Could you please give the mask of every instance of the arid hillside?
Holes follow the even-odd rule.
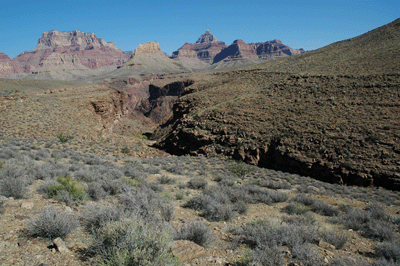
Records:
[[[328,59],[339,60],[335,54],[349,54],[365,40],[398,43],[395,23],[349,41],[353,45],[339,53],[335,43],[323,57],[319,51],[245,69],[186,73],[151,73],[133,76],[122,67],[118,75],[90,82],[16,80],[0,79],[0,265],[120,265],[233,266],[256,265],[291,266],[295,265],[330,266],[346,265],[363,266],[399,265],[400,260],[400,196],[399,192],[400,139],[400,74],[396,69],[395,45],[379,55],[387,61],[370,60],[378,55],[371,42],[365,41],[371,52],[346,61],[341,67],[348,71],[323,69]],[[132,63],[143,69],[155,64],[142,65],[145,56],[135,54]],[[153,136],[157,142],[156,146],[179,156],[174,156],[152,146],[155,142],[146,138],[161,123]],[[309,58],[321,61],[304,73],[300,67],[309,63]],[[358,72],[349,71],[352,63],[360,66]],[[365,70],[368,59],[372,69]],[[234,158],[238,162],[215,157]]]
[[[186,89],[183,96],[174,107],[174,118],[159,129],[154,138],[162,138],[156,146],[176,154],[187,154],[213,156],[219,155],[244,161],[248,163],[309,175],[318,179],[345,184],[369,185],[382,186],[396,190],[400,190],[400,148],[399,144],[400,132],[400,72],[399,68],[400,20],[396,21],[355,38],[336,43],[312,52],[250,67],[246,69],[223,73],[208,81],[194,84]]]
[[[252,68],[260,68],[267,71],[302,74],[357,75],[400,73],[400,18],[391,23],[370,31],[360,36],[334,43],[320,49],[297,56],[293,56],[267,63],[249,67]]]

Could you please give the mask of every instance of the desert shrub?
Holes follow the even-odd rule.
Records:
[[[342,212],[347,214],[348,213],[352,211],[353,209],[353,207],[347,204],[339,203],[338,205],[338,209]]]
[[[312,211],[325,216],[335,216],[339,214],[339,210],[336,208],[328,204],[323,201],[319,200],[315,200],[313,204],[311,205],[311,209]]]
[[[45,209],[37,215],[29,220],[28,221],[26,227],[28,235],[32,237],[41,237],[45,238],[52,239],[59,237],[63,238],[67,235],[74,229],[79,226],[79,222],[74,215],[70,214],[69,212],[63,211],[53,207],[50,207]]]
[[[117,206],[109,204],[105,205],[99,204],[89,204],[84,206],[84,210],[80,218],[84,226],[89,232],[94,233],[98,229],[108,224],[108,223],[120,220],[123,216],[123,213]]]
[[[172,204],[164,202],[165,203],[160,204],[158,208],[162,218],[166,221],[169,222],[172,220],[174,213],[174,206]]]
[[[212,241],[213,237],[212,234],[212,230],[201,220],[193,220],[189,222],[185,221],[180,230],[175,233],[174,239],[179,240],[188,240],[198,244],[202,246],[204,246]]]
[[[51,157],[54,158],[68,158],[69,154],[66,152],[58,150],[53,150],[51,154]]]
[[[334,246],[335,246],[336,249],[341,249],[345,245],[349,238],[345,233],[339,231],[331,230],[325,230],[321,232],[321,235],[322,239],[328,243]]]
[[[392,239],[389,241],[387,241],[377,245],[374,247],[376,256],[379,257],[383,257],[388,260],[392,260],[398,263],[400,262],[400,240],[398,239]]]
[[[18,158],[20,155],[20,153],[17,147],[13,146],[8,146],[8,147],[0,149],[0,159],[5,159]]]
[[[203,189],[203,194],[210,196],[214,201],[222,203],[229,203],[236,202],[240,200],[244,200],[247,194],[247,190],[242,190],[239,188],[234,188],[222,186],[212,186],[204,190]]]
[[[392,260],[387,260],[384,258],[380,258],[378,259],[369,265],[374,266],[399,266],[399,263]]]
[[[238,201],[233,204],[233,210],[238,213],[240,214],[244,214],[247,213],[248,208],[248,204],[246,202],[242,201]]]
[[[230,171],[238,177],[240,178],[244,178],[245,175],[253,171],[254,171],[255,168],[242,162],[233,162],[229,164],[228,163],[227,167]]]
[[[62,133],[58,133],[56,136],[59,140],[61,143],[65,143],[68,142],[68,141],[73,139],[73,136]]]
[[[291,199],[291,201],[300,203],[307,206],[310,206],[314,204],[315,200],[303,194],[300,194]]]
[[[139,165],[136,163],[126,163],[122,168],[122,170],[125,176],[133,178],[147,178],[148,175],[144,170],[143,166]]]
[[[146,135],[138,134],[137,133],[136,137],[142,139],[147,140],[148,138]]]
[[[233,187],[236,183],[236,179],[226,178],[228,179],[221,180],[218,184],[222,186]]]
[[[365,210],[369,213],[371,218],[373,219],[384,220],[387,218],[387,215],[385,210],[383,206],[376,202],[374,202],[366,206]]]
[[[308,213],[300,214],[301,215],[294,214],[290,216],[286,217],[283,217],[283,221],[284,221],[289,224],[295,224],[300,225],[311,226],[315,224],[317,220],[316,219],[311,213],[307,212]]]
[[[212,173],[213,179],[214,181],[219,182],[223,182],[221,181],[227,182],[225,181],[234,182],[237,178],[237,176],[231,172],[227,171],[222,171],[224,172],[219,171],[215,171]]]
[[[144,186],[137,189],[132,189],[124,193],[119,195],[119,200],[125,212],[137,215],[141,217],[146,220],[157,220],[163,219],[168,221],[172,218],[173,212],[173,206],[165,201],[159,197],[156,193],[146,186]]]
[[[156,167],[152,165],[143,169],[145,170],[144,171],[149,174],[160,174],[161,172],[160,168]]]
[[[286,202],[287,201],[289,197],[287,193],[280,192],[276,191],[269,191],[269,193],[268,194],[271,199],[272,203]]]
[[[317,235],[314,226],[308,226],[300,224],[290,224],[288,225],[282,226],[275,229],[275,233],[276,241],[281,245],[287,246],[291,248],[298,244],[312,243],[315,242]]]
[[[4,201],[0,201],[0,215],[4,214],[5,210],[5,202]]]
[[[49,157],[50,156],[50,152],[46,149],[41,149],[39,150],[35,153],[33,158],[36,160],[43,160]]]
[[[19,199],[23,198],[27,196],[28,188],[29,183],[27,178],[25,169],[17,165],[9,164],[7,163],[3,170],[0,174],[0,195],[7,197],[14,197],[15,199]]]
[[[162,176],[158,178],[158,182],[161,184],[174,184],[176,181],[176,179],[163,175]]]
[[[370,213],[360,209],[355,209],[343,216],[342,221],[347,228],[352,229],[357,231],[358,230],[362,229],[367,222],[371,219]]]
[[[68,171],[72,172],[76,172],[75,173],[83,169],[85,169],[85,165],[82,163],[80,163],[76,161],[69,161],[70,166],[68,167]]]
[[[228,204],[220,203],[215,201],[211,201],[210,203],[206,205],[201,215],[207,219],[207,220],[214,221],[227,221],[231,219],[232,219],[235,214],[233,210],[232,205]]]
[[[308,243],[304,244],[298,243],[292,247],[292,256],[301,261],[301,265],[308,266],[316,266],[323,265],[323,258],[320,252],[310,244]]]
[[[350,265],[357,266],[365,266],[369,265],[368,261],[364,260],[365,259],[346,257],[334,257],[330,266],[346,266]]]
[[[290,202],[283,210],[289,214],[294,215],[300,215],[308,212],[309,210],[310,212],[310,207],[305,205],[301,203],[295,202]]]
[[[185,196],[184,193],[180,192],[176,192],[178,193],[175,193],[175,198],[176,200],[180,200],[184,199]]]
[[[76,181],[71,178],[72,177],[66,176],[68,177],[57,177],[56,182],[57,180],[57,182],[49,184],[48,191],[48,195],[51,197],[59,197],[65,196],[67,192],[68,194],[68,198],[73,202],[86,200],[87,196],[87,195],[83,187]]]
[[[88,250],[88,254],[97,258],[99,265],[158,265],[179,265],[169,249],[169,244],[172,240],[172,234],[166,229],[162,227],[161,228],[153,224],[148,224],[137,218],[132,217],[131,219],[124,219],[119,221],[111,222],[97,230],[94,235],[95,240]]]
[[[87,169],[82,167],[77,171],[74,173],[74,177],[78,180],[84,181],[85,182],[89,182],[98,181],[101,177],[101,175],[98,170],[92,169]]]
[[[94,201],[100,200],[105,198],[108,194],[100,183],[96,182],[91,182],[90,184],[89,182],[87,189],[87,193],[91,199],[96,200]]]
[[[252,251],[248,257],[248,261],[244,262],[243,265],[252,265],[256,266],[260,265],[267,266],[283,266],[287,264],[285,263],[284,262],[284,257],[282,252],[281,251],[278,246],[273,246],[269,247],[266,247],[262,249],[257,248],[253,252]]]
[[[248,245],[254,248],[258,248],[262,249],[274,246],[280,246],[284,245],[291,248],[298,244],[313,243],[316,238],[316,233],[314,227],[297,224],[281,225],[278,221],[266,218],[262,220],[257,220],[254,222],[246,224],[244,227],[238,230],[237,234],[242,236],[239,241]]]
[[[206,187],[207,183],[208,182],[204,179],[200,178],[191,178],[187,183],[187,187],[193,189],[204,189]]]
[[[125,154],[129,154],[131,150],[127,147],[125,147],[121,149],[121,152]]]
[[[397,231],[393,224],[383,220],[382,220],[373,219],[366,223],[366,224],[363,228],[363,232],[364,236],[375,239],[381,241],[387,240],[391,240],[395,235],[396,231]]]
[[[157,182],[151,182],[153,183],[148,183],[147,186],[155,192],[158,193],[164,191],[164,186]]]
[[[186,169],[180,164],[176,164],[171,166],[165,167],[164,171],[165,170],[171,173],[180,175],[184,175],[186,173]]]
[[[47,162],[47,163],[42,164],[36,166],[32,174],[33,175],[33,179],[38,179],[42,180],[52,178],[59,176],[64,177],[68,176],[69,174],[68,168],[65,165],[56,163]]]
[[[85,163],[89,165],[100,165],[104,162],[97,156],[92,154],[88,154],[84,160],[83,159],[84,163]]]
[[[284,181],[276,181],[267,179],[263,179],[259,181],[259,186],[264,187],[266,187],[272,189],[290,189],[291,187],[291,186],[288,182]]]
[[[268,204],[268,205],[272,204],[272,200],[267,190],[256,186],[244,186],[245,191],[246,190],[249,197],[251,203],[261,203]]]
[[[200,194],[202,195],[198,195],[188,200],[183,206],[189,208],[196,210],[202,210],[208,205],[212,202],[212,198],[208,195]]]

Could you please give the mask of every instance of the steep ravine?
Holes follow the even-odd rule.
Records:
[[[321,181],[346,185],[369,186],[373,186],[382,187],[394,190],[400,190],[400,186],[399,177],[397,173],[386,171],[372,171],[364,172],[359,169],[348,169],[346,165],[342,164],[336,164],[317,159],[309,158],[297,152],[291,152],[289,148],[285,146],[285,142],[280,139],[274,139],[268,142],[262,143],[254,143],[250,146],[246,146],[239,137],[215,131],[203,130],[199,128],[200,123],[192,123],[184,119],[185,115],[184,109],[179,113],[175,113],[175,117],[181,117],[173,121],[165,128],[159,128],[153,138],[161,137],[161,140],[156,143],[155,147],[162,149],[169,153],[177,155],[182,155],[189,154],[195,156],[199,155],[223,157],[237,160],[262,167],[300,174],[300,175],[309,176]]]
[[[241,81],[244,85],[243,90],[229,81],[233,76],[220,77],[218,86],[212,84],[208,86],[196,84],[184,90],[185,97],[180,98],[173,107],[173,118],[158,128],[152,138],[158,140],[155,146],[170,153],[179,155],[183,154],[226,157],[263,167],[306,175],[319,180],[347,185],[370,186],[383,187],[394,190],[400,190],[399,158],[400,148],[397,141],[399,137],[397,115],[398,105],[395,98],[399,89],[397,82],[400,76],[363,76],[359,77],[343,76],[314,76],[272,75],[266,84],[265,79],[255,82],[255,71],[250,71],[241,76]]]

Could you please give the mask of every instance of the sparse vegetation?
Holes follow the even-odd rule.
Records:
[[[99,265],[179,265],[178,261],[174,258],[168,249],[169,244],[172,240],[172,235],[166,228],[158,227],[153,224],[145,223],[136,216],[131,218],[109,223],[95,232],[95,240],[92,246],[89,247],[88,254],[97,258]]]
[[[191,221],[186,221],[182,226],[177,232],[174,238],[178,240],[182,239],[184,240],[188,240],[198,244],[202,246],[204,246],[211,242],[213,239],[212,232],[210,228],[201,220],[193,220]]]
[[[79,185],[79,183],[71,178],[72,177],[66,176],[68,177],[57,177],[56,180],[58,182],[51,183],[48,187],[48,194],[50,197],[54,197],[66,202],[68,204],[78,201],[83,201],[87,199],[87,195],[83,187]]]
[[[121,152],[125,154],[129,154],[131,150],[127,147],[125,147],[121,149]]]
[[[59,237],[63,238],[69,234],[72,230],[79,226],[79,223],[75,216],[67,212],[54,207],[48,207],[31,219],[28,222],[26,226],[27,230],[27,234],[32,237],[41,237],[49,239],[53,239]]]
[[[38,180],[37,190],[77,208],[76,215],[57,207],[50,211],[51,215],[36,216],[26,222],[26,232],[29,237],[53,238],[48,231],[56,231],[55,236],[66,230],[63,221],[73,219],[76,227],[78,217],[85,235],[89,236],[88,249],[83,250],[84,258],[103,265],[141,261],[146,266],[146,260],[168,261],[170,265],[179,264],[167,248],[166,253],[149,252],[145,254],[140,251],[142,247],[154,247],[162,249],[173,240],[183,239],[192,241],[205,247],[205,252],[213,252],[213,242],[224,243],[236,254],[241,254],[241,260],[229,259],[235,265],[286,265],[290,262],[302,265],[320,265],[323,253],[317,245],[323,240],[335,247],[335,257],[345,247],[354,248],[355,243],[348,241],[349,236],[356,234],[362,238],[368,238],[377,256],[374,264],[363,264],[361,259],[352,258],[355,265],[390,265],[396,261],[395,246],[398,240],[400,217],[392,212],[388,214],[383,204],[396,202],[399,196],[380,189],[345,187],[314,181],[308,178],[252,166],[253,170],[240,178],[226,167],[231,164],[212,158],[180,157],[114,160],[91,154],[78,153],[65,148],[58,150],[50,149],[35,158],[32,150],[41,151],[41,147],[34,148],[33,144],[22,142],[16,146],[6,146],[14,155],[6,159],[0,175],[2,179],[8,176],[23,176],[27,181],[25,189]],[[337,206],[332,205],[332,200],[325,200],[328,196],[309,191],[309,187],[331,190]],[[28,230],[28,224],[33,224],[33,220],[54,223],[41,233],[38,228]],[[134,230],[142,230],[141,238],[145,245],[135,245],[130,241]],[[187,207],[194,218],[179,225],[183,218],[181,207]],[[259,214],[255,210],[272,211],[276,218],[254,218]],[[346,258],[336,258],[329,263],[333,265],[346,265]],[[240,226],[233,226],[239,221],[253,217],[253,221]],[[368,203],[363,209],[356,207],[353,202],[364,201]],[[115,243],[110,238],[119,239],[118,246],[113,249],[105,244]],[[361,194],[374,195],[374,199],[382,201],[369,203],[371,196],[361,198]],[[343,223],[346,228],[355,231],[344,231],[340,225],[326,225],[330,223]],[[4,204],[3,209],[8,211],[14,204]],[[62,233],[64,240],[69,233]],[[155,231],[148,236],[149,229]],[[337,201],[335,197],[344,197]],[[230,253],[225,253],[228,259]]]
[[[59,140],[61,143],[65,143],[68,142],[68,141],[73,139],[73,136],[65,134],[66,133],[58,133],[56,136]]]

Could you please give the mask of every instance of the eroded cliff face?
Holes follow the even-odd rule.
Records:
[[[115,125],[121,122],[122,118],[128,115],[129,111],[128,107],[129,103],[129,98],[127,94],[122,91],[118,91],[110,89],[108,95],[102,99],[95,101],[91,101],[91,105],[93,106],[95,113],[101,117],[101,122],[103,126],[103,135],[108,136],[112,134]]]
[[[91,102],[97,114],[101,116],[104,126],[104,130],[110,134],[116,132],[122,135],[133,135],[153,132],[157,126],[167,121],[172,115],[172,106],[180,96],[186,87],[191,85],[195,82],[189,78],[184,78],[180,75],[154,74],[140,76],[121,78],[112,80],[104,81],[102,85],[110,89],[110,96],[106,97],[103,100]]]
[[[166,122],[171,118],[173,113],[172,110],[173,105],[183,92],[185,88],[193,84],[195,82],[192,80],[184,80],[170,83],[162,87],[160,87],[153,85],[149,85],[149,98],[141,102],[141,103],[136,109],[148,117],[157,124],[162,124]]]

